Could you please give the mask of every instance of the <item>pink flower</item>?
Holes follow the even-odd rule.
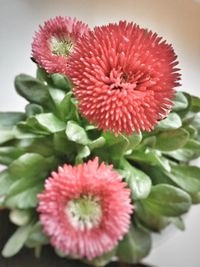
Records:
[[[112,131],[116,133],[122,133],[131,134],[135,131],[151,131],[160,119],[168,114],[172,106],[171,100],[174,96],[174,87],[179,85],[178,81],[180,77],[175,67],[178,63],[172,46],[168,44],[160,37],[156,34],[141,28],[135,24],[120,21],[119,24],[110,24],[107,26],[97,27],[81,40],[78,42],[74,52],[70,60],[68,72],[76,86],[74,89],[74,93],[79,102],[80,112],[91,122],[97,125],[100,129]]]
[[[39,31],[35,35],[32,45],[32,54],[35,61],[49,73],[64,73],[68,60],[69,55],[73,52],[75,46],[78,39],[86,33],[88,32],[88,26],[82,22],[77,20],[70,17],[63,17],[59,16],[49,20],[45,22],[43,28],[41,25]]]
[[[47,235],[51,237],[51,244],[64,253],[68,255],[75,255],[81,258],[85,257],[90,260],[97,256],[109,251],[115,246],[128,230],[130,221],[130,215],[132,211],[132,207],[130,203],[130,190],[125,188],[127,184],[123,182],[121,176],[113,170],[111,165],[107,167],[104,163],[98,164],[98,158],[93,159],[95,160],[73,167],[65,164],[63,167],[59,167],[58,172],[53,172],[51,177],[45,181],[45,189],[39,196],[39,205],[38,210],[40,213],[40,221],[44,226],[44,230]]]

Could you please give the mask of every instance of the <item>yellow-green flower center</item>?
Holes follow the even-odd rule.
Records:
[[[102,211],[99,198],[89,195],[85,195],[77,199],[74,199],[68,202],[67,206],[65,211],[68,216],[70,222],[73,226],[74,228],[82,230],[88,229],[88,230],[98,226],[101,220],[102,215]]]
[[[73,50],[73,45],[74,47],[73,41],[69,39],[70,40],[61,39],[54,37],[52,37],[50,41],[51,48],[52,54],[59,56],[69,56]]]

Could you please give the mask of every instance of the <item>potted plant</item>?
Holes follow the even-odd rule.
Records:
[[[198,167],[189,165],[190,161],[200,156],[200,120],[198,116],[200,109],[200,98],[174,89],[179,86],[180,76],[176,54],[172,47],[156,34],[135,24],[122,21],[91,29],[83,22],[67,17],[56,17],[45,22],[34,36],[32,47],[32,59],[37,65],[36,78],[25,74],[18,75],[15,80],[15,86],[17,93],[28,101],[24,112],[0,112],[0,163],[8,167],[0,173],[0,199],[1,207],[9,211],[9,220],[18,227],[8,240],[2,251],[2,255],[7,258],[16,255],[23,246],[34,249],[36,257],[40,256],[43,246],[47,247],[47,257],[51,258],[51,249],[46,245],[51,245],[66,264],[82,264],[76,260],[95,266],[103,266],[112,261],[116,264],[138,264],[151,250],[151,232],[160,232],[171,223],[183,230],[184,224],[181,216],[190,210],[191,205],[200,202],[200,173]]]

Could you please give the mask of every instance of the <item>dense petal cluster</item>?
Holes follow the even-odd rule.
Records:
[[[111,250],[124,235],[128,231],[132,209],[130,202],[130,190],[126,188],[126,184],[118,173],[112,170],[112,166],[107,166],[102,162],[99,166],[98,157],[92,161],[73,167],[69,165],[65,165],[59,168],[57,173],[53,172],[51,177],[45,181],[45,189],[39,196],[39,205],[38,210],[40,213],[40,221],[44,226],[44,230],[48,236],[50,236],[52,245],[61,251],[68,255],[75,255],[81,258],[85,257],[91,260],[93,258]]]
[[[134,24],[120,21],[118,24],[110,24],[106,26],[96,27],[78,43],[73,54],[70,58],[68,73],[75,84],[74,93],[79,102],[80,111],[90,122],[94,123],[101,129],[106,130],[110,130],[116,133],[123,133],[130,134],[134,131],[151,131],[158,121],[168,114],[172,106],[171,100],[174,96],[174,88],[179,85],[180,74],[175,66],[177,65],[176,56],[171,45],[167,44],[162,38],[153,33]]]
[[[49,73],[61,73],[65,72],[66,67],[68,60],[69,55],[73,52],[75,44],[79,38],[88,32],[88,26],[82,22],[77,20],[70,17],[63,17],[59,16],[45,22],[44,26],[40,26],[40,30],[36,33],[32,45],[32,54],[35,61]]]

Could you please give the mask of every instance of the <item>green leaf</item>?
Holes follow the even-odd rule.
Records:
[[[22,96],[27,100],[30,102],[46,106],[49,102],[50,96],[49,97],[48,87],[41,82],[41,81],[30,76],[25,74],[21,74],[15,77],[15,87],[18,94]]]
[[[10,129],[19,122],[25,120],[26,117],[24,113],[18,112],[0,112],[0,129],[4,128],[9,129]]]
[[[130,136],[126,136],[122,135],[121,134],[116,137],[113,133],[107,132],[103,134],[103,138],[104,137],[106,141],[106,145],[108,146],[110,154],[111,154],[113,160],[118,159],[119,159],[130,150],[130,152],[138,146],[142,139],[142,134],[140,133],[137,134],[135,133]]]
[[[143,167],[145,171],[150,177],[153,185],[160,184],[169,184],[173,185],[177,186],[176,185],[165,173],[167,173],[166,171],[160,168],[155,167],[151,166],[146,166],[148,167],[143,166]]]
[[[0,147],[0,163],[3,164],[8,165],[13,162],[12,161],[16,159],[24,153],[25,153],[25,149],[21,148],[14,147],[10,146],[3,146],[5,147]]]
[[[145,150],[147,147],[154,148],[156,143],[156,136],[151,136],[144,138],[141,143],[138,147],[137,150]]]
[[[40,114],[30,118],[27,120],[27,124],[33,128],[40,129],[47,132],[52,133],[54,133],[65,130],[66,124],[62,121],[57,118],[54,114],[50,113],[43,113],[45,114]]]
[[[12,178],[9,174],[8,170],[7,169],[3,171],[0,174],[0,200],[1,198],[4,199],[0,202],[4,201],[5,197],[5,195],[9,189],[11,185],[13,182]]]
[[[191,195],[192,199],[192,203],[195,204],[199,204],[200,202],[200,192],[192,194]]]
[[[68,140],[64,132],[57,132],[59,133],[55,133],[53,137],[53,146],[56,152],[62,156],[64,155],[68,155],[68,158],[72,155],[76,153],[76,146],[74,146],[74,143]]]
[[[76,161],[75,159],[76,164],[82,163],[82,159],[88,157],[90,154],[90,150],[88,146],[80,146],[79,150],[78,148],[78,153],[76,157]]]
[[[178,149],[183,147],[187,142],[189,137],[189,133],[185,130],[180,128],[181,129],[167,131],[161,133],[157,136],[155,148],[162,151],[170,151]]]
[[[117,255],[119,258],[119,260],[124,262],[131,263],[137,263],[143,258],[148,255],[149,251],[150,253],[151,243],[150,234],[147,232],[135,226],[131,226],[127,235],[126,234],[123,240],[119,242],[119,245],[117,251]]]
[[[173,113],[171,113],[164,119],[160,121],[157,125],[155,129],[158,130],[168,130],[177,129],[181,127],[182,126],[182,122],[181,119],[178,114],[171,112]]]
[[[54,104],[56,108],[59,108],[60,103],[62,102],[65,96],[66,95],[64,91],[58,89],[52,88],[47,89],[49,90],[49,93]]]
[[[43,188],[43,184],[41,183],[25,190],[9,196],[5,198],[5,206],[6,206],[13,209],[13,208],[26,209],[32,208],[36,208],[38,202],[37,197],[38,193],[40,193],[41,192]]]
[[[111,260],[112,262],[112,260],[116,253],[117,249],[118,248],[114,248],[114,249],[106,253],[101,256],[95,258],[91,261],[84,261],[88,264],[92,266],[96,266],[101,267],[102,265],[102,267],[109,263]]]
[[[63,119],[63,120],[67,121],[68,120],[74,120],[79,121],[79,118],[77,106],[75,102],[73,100],[72,96],[72,92],[68,92],[65,96],[61,103],[60,103],[59,107],[59,111]]]
[[[176,93],[176,97],[173,101],[174,105],[172,108],[173,111],[179,111],[187,108],[188,106],[188,101],[184,94],[182,92],[178,92]]]
[[[44,234],[42,224],[41,226],[40,222],[37,222],[32,228],[28,237],[28,238],[26,242],[26,246],[30,247],[28,248],[33,248],[38,246],[39,245],[45,245],[49,243],[49,238],[45,235]]]
[[[53,84],[55,87],[63,90],[72,89],[73,85],[73,84],[68,77],[61,74],[59,74],[55,73],[57,74],[52,74],[51,77]]]
[[[125,160],[121,160],[120,165],[121,168],[123,168],[123,173],[119,172],[125,177],[125,181],[128,183],[129,187],[131,190],[133,200],[147,198],[151,190],[151,181],[148,175],[145,174],[145,173],[131,165],[130,163]]]
[[[51,136],[47,136],[44,138],[26,139],[18,142],[17,145],[17,146],[21,147],[26,151],[24,152],[30,153],[34,153],[39,154],[45,157],[49,157],[53,155],[54,155],[54,149]]]
[[[174,186],[165,184],[158,184],[160,185],[153,186],[150,194],[148,198],[143,200],[142,201],[144,205],[150,209],[155,214],[168,217],[174,217],[179,216],[184,213],[188,211],[191,205],[191,199],[189,195],[185,192],[178,188]]]
[[[189,149],[181,148],[183,149],[178,149],[174,151],[166,152],[164,152],[164,154],[169,156],[179,161],[182,161],[187,162],[191,160],[195,159],[199,157],[199,153],[197,153],[194,151],[190,149]]]
[[[37,104],[27,104],[25,108],[27,116],[30,117],[34,116],[35,115],[43,113],[44,111],[42,107],[43,106],[41,106]]]
[[[14,137],[17,139],[24,140],[22,139],[27,139],[40,138],[48,134],[43,130],[33,129],[31,126],[27,125],[27,122],[20,122],[17,126],[13,128]]]
[[[138,201],[134,204],[136,204],[135,212],[137,217],[145,228],[149,229],[150,231],[159,232],[165,228],[169,223],[169,219],[165,217],[153,213],[151,209],[147,206],[143,205],[143,203]]]
[[[18,160],[13,161],[8,170],[10,175],[14,181],[23,177],[26,177],[27,179],[33,177],[40,177],[45,175],[50,167],[47,162],[45,158],[38,154],[34,153],[27,153],[16,159]]]
[[[15,210],[11,210],[9,216],[11,222],[19,226],[21,226],[25,225],[30,222],[32,213],[31,212],[30,210],[25,210],[13,209]]]
[[[17,229],[17,230],[11,237],[7,242],[3,249],[2,254],[5,257],[11,257],[17,254],[21,249],[26,241],[31,230],[32,226],[30,223],[29,225],[23,226]]]
[[[91,150],[104,146],[104,145],[106,142],[104,137],[100,136],[100,137],[94,140],[91,140],[89,144],[88,145],[88,146],[90,149]]]
[[[13,130],[2,129],[1,131],[0,129],[0,145],[15,138],[15,136]]]
[[[66,135],[68,138],[70,140],[79,144],[86,145],[90,143],[90,141],[85,130],[75,122],[73,121],[69,121],[67,122],[66,131]]]
[[[191,101],[192,111],[195,112],[200,112],[200,98],[196,96],[191,96]]]
[[[170,173],[166,173],[167,176],[174,182],[183,189],[189,193],[193,193],[192,194],[200,192],[200,168],[196,167],[197,166],[179,165],[172,165],[172,169]]]
[[[41,68],[38,66],[36,73],[36,78],[42,82],[45,83],[51,84],[52,82],[50,76],[51,75],[47,73],[45,69]]]
[[[193,139],[189,139],[185,146],[184,147],[185,149],[189,149],[193,151],[194,152],[198,153],[200,156],[200,141],[195,140]]]
[[[179,230],[184,231],[185,229],[184,221],[183,221],[181,217],[177,217],[173,218],[170,218],[170,222],[174,224]]]
[[[153,149],[148,148],[144,151],[139,150],[133,151],[134,152],[130,155],[127,155],[127,158],[134,161],[139,162],[140,162],[153,166],[157,166],[167,171],[170,171],[171,169],[169,162],[166,158],[162,157],[162,155],[160,151],[157,151]]]

